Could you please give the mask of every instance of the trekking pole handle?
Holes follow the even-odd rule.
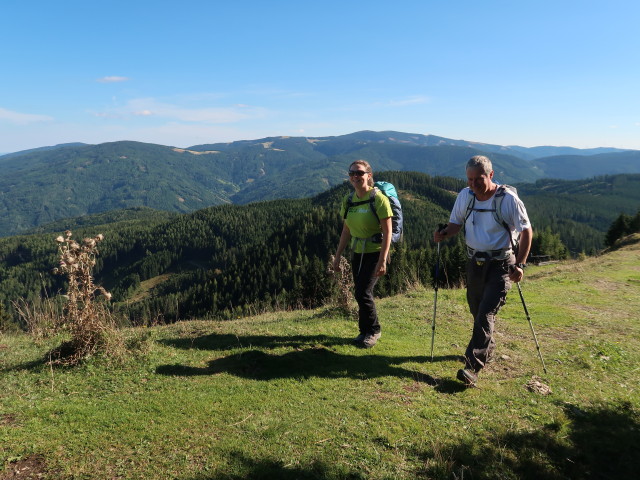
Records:
[[[435,232],[434,233],[434,241],[437,243],[444,240],[447,234],[442,232],[447,228],[448,224],[444,224],[440,223],[441,224],[438,224]],[[439,236],[439,240],[438,238],[437,236]]]

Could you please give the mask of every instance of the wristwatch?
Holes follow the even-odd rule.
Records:
[[[516,266],[522,270],[524,270],[526,268],[526,264],[522,263],[517,263]]]

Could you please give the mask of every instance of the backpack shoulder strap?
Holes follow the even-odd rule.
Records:
[[[499,224],[506,230],[510,240],[510,243],[514,253],[517,255],[519,244],[519,235],[517,235],[514,241],[511,229],[505,220],[502,214],[502,204],[507,194],[508,193],[515,196],[517,195],[515,188],[508,185],[500,185],[494,197],[494,211],[493,213],[495,221]]]
[[[469,189],[469,199],[467,204],[465,216],[463,225],[467,223],[466,222],[473,210],[474,205],[475,207],[476,198],[475,194]]]
[[[353,197],[354,193],[348,193],[345,197],[345,209],[343,217],[343,219],[346,219],[349,211],[355,204],[353,201]]]
[[[371,191],[369,199],[369,202],[370,208],[372,212],[376,218],[379,224],[380,220],[380,219],[376,211],[375,204],[375,198],[378,193],[380,193],[380,190],[376,187],[374,187]]]
[[[499,185],[498,189],[495,195],[494,194],[493,209],[494,220],[495,219],[497,223],[501,225],[508,230],[510,230],[504,219],[502,212],[502,204],[507,194],[508,193],[514,195],[516,191],[515,188],[508,185]]]

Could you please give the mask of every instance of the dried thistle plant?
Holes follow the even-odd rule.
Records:
[[[354,316],[356,312],[356,309],[353,298],[353,293],[354,285],[351,266],[348,260],[344,257],[340,257],[340,270],[336,272],[333,268],[333,262],[335,257],[332,255],[329,260],[327,271],[332,277],[336,285],[336,291],[335,302],[338,308],[348,316]]]
[[[57,237],[59,256],[59,266],[53,270],[54,274],[64,275],[68,282],[68,291],[63,297],[66,301],[58,329],[70,333],[71,340],[63,344],[52,353],[52,363],[72,365],[100,350],[107,350],[110,343],[117,337],[115,321],[104,303],[95,301],[98,295],[110,300],[111,294],[102,287],[95,284],[92,273],[98,251],[97,245],[105,238],[101,233],[93,238],[84,238],[80,244],[72,239],[72,231],[66,231],[64,236]]]

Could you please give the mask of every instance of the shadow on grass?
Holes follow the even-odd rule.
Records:
[[[640,470],[640,430],[639,415],[629,403],[583,410],[573,405],[564,405],[565,418],[532,432],[487,433],[487,437],[477,437],[477,441],[464,443],[437,451],[420,452],[418,456],[430,467],[421,472],[425,478],[464,478],[482,479],[511,478],[538,480],[583,479],[636,479]]]
[[[257,347],[270,349],[284,347],[299,348],[313,344],[318,344],[330,346],[350,344],[352,340],[340,337],[332,337],[324,335],[307,336],[299,335],[282,336],[268,335],[257,335],[241,336],[225,334],[211,334],[193,338],[180,338],[159,340],[158,342],[175,348],[220,351],[238,348],[248,348]]]
[[[368,478],[364,473],[349,471],[338,465],[328,465],[322,462],[316,461],[305,467],[298,466],[294,467],[285,466],[282,462],[270,459],[252,459],[239,452],[233,452],[229,457],[229,464],[222,473],[206,474],[188,477],[188,480],[239,480],[243,479],[262,480],[362,480]]]
[[[403,357],[392,357],[380,355],[356,355],[340,354],[322,346],[316,346],[296,350],[280,355],[274,355],[258,350],[251,350],[212,360],[207,367],[195,367],[180,365],[164,365],[157,367],[156,373],[165,375],[184,376],[211,375],[226,372],[240,377],[265,381],[283,378],[295,378],[304,379],[313,377],[362,379],[389,376],[409,378],[435,386],[440,382],[428,374],[396,366],[406,362],[427,362],[428,358],[423,356]]]
[[[47,365],[47,361],[44,357],[39,359],[35,360],[14,365],[6,366],[0,368],[0,373],[15,371],[28,370],[35,370],[43,368]]]
[[[241,377],[259,380],[270,380],[278,378],[309,378],[314,377],[337,378],[372,378],[386,376],[408,378],[436,387],[436,391],[452,394],[464,391],[465,387],[457,381],[435,378],[429,374],[396,366],[408,362],[431,363],[431,358],[426,355],[392,357],[375,354],[367,355],[352,355],[335,353],[330,347],[352,344],[352,339],[322,335],[249,335],[241,336],[226,334],[209,334],[192,338],[178,338],[159,340],[159,343],[175,348],[220,351],[242,348],[251,348],[251,350],[223,357],[209,362],[209,366],[201,368],[182,365],[164,365],[157,367],[156,373],[165,375],[184,376],[210,375],[225,372]],[[459,361],[461,357],[457,355],[433,356],[433,362]],[[279,356],[262,351],[285,347],[294,350]]]
[[[257,335],[241,336],[226,334],[209,334],[198,337],[186,338],[162,339],[157,342],[174,348],[218,351],[222,351],[239,348],[253,348],[272,349],[286,347],[301,349],[311,346],[322,346],[353,345],[353,340],[349,338],[320,335],[289,335],[285,336],[269,335]],[[464,357],[460,355],[442,355],[433,357],[433,362],[456,361],[464,362]],[[426,356],[415,358],[428,363],[430,358]]]

